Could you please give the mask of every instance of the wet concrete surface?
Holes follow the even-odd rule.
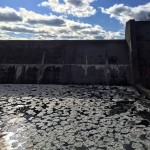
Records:
[[[143,95],[141,95],[132,87],[110,86],[96,86],[58,85],[0,85],[0,150],[75,150],[146,150],[150,150],[150,101],[146,99]]]

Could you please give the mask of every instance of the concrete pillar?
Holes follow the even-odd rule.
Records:
[[[138,57],[137,50],[136,35],[135,20],[130,20],[126,23],[126,27],[125,38],[127,41],[129,48],[129,58],[131,73],[131,77],[132,83],[130,84],[133,84],[134,86],[134,84],[139,82],[139,72]]]

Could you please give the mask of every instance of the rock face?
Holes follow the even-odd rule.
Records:
[[[137,92],[133,87],[105,86],[79,86],[67,85],[68,86],[55,85],[0,85],[0,146],[10,150],[12,148],[21,150],[26,149],[59,150],[57,149],[72,150],[95,150],[108,149],[119,150],[124,149],[128,150],[133,149],[141,149],[150,150],[149,140],[150,142],[150,102]]]

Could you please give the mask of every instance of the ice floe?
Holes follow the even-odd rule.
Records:
[[[56,150],[60,149],[69,150],[102,150],[100,149],[117,150],[141,149],[150,150],[150,102],[141,95],[132,87],[112,86],[104,86],[92,85],[88,86],[70,85],[0,85],[0,142],[5,141],[4,147],[9,147],[9,150],[14,149],[18,150],[29,149]]]

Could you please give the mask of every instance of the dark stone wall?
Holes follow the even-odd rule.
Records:
[[[131,78],[129,56],[129,49],[126,40],[103,40],[97,41],[91,40],[87,41],[81,40],[83,41],[0,41],[0,83],[20,83],[31,84],[33,83],[48,84],[94,84],[127,85],[130,84],[132,79]]]
[[[139,82],[139,71],[138,56],[137,46],[136,39],[136,35],[135,20],[131,20],[127,22],[126,25],[125,38],[128,44],[129,50],[129,58],[130,70],[131,74],[132,84],[134,84],[138,82]]]
[[[140,82],[145,86],[149,88],[150,88],[150,21],[142,21],[138,22],[139,21],[135,22],[136,33],[135,37],[136,35],[136,39],[138,54],[139,68],[140,76]]]

